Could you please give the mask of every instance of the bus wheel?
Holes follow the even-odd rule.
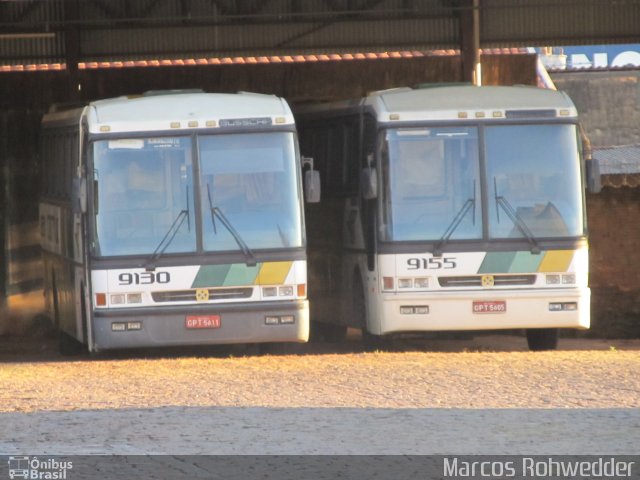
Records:
[[[60,354],[64,356],[76,356],[86,352],[83,344],[68,334],[60,330],[59,329],[58,336],[58,345]]]
[[[558,329],[554,328],[550,328],[548,329],[527,329],[526,333],[528,346],[531,351],[541,351],[554,350],[557,348],[558,340]]]

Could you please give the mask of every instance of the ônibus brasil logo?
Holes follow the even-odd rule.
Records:
[[[21,456],[10,456],[8,459],[9,477],[11,480],[16,479],[61,480],[67,479],[67,470],[71,470],[73,466],[71,461],[63,461],[51,458],[41,459],[37,457]]]

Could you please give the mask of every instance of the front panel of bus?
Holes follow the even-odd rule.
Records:
[[[378,274],[374,287],[381,293],[370,300],[370,330],[377,334],[407,331],[438,330],[464,330],[561,327],[589,328],[588,256],[578,132],[575,123],[557,121],[510,122],[504,121],[470,124],[390,126],[381,130],[377,230]]]
[[[308,336],[308,307],[306,297],[306,272],[299,164],[295,132],[291,131],[227,131],[212,133],[164,134],[94,136],[91,141],[90,224],[91,275],[94,349],[166,345],[292,341],[306,341]]]

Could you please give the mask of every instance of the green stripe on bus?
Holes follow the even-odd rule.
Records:
[[[231,265],[228,264],[224,265],[209,265],[201,266],[192,284],[191,288],[214,287],[223,286],[228,273],[231,268]]]
[[[486,255],[477,273],[508,273],[512,263],[516,255],[516,252],[488,252]]]
[[[224,286],[253,285],[256,281],[261,264],[256,264],[258,265],[250,267],[243,264],[232,264],[224,282]]]
[[[528,251],[520,251],[516,253],[516,254],[508,271],[510,273],[527,273],[536,272],[541,262],[545,255],[539,254],[533,254]]]

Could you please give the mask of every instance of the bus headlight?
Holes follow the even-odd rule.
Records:
[[[142,304],[142,294],[140,293],[122,294],[111,294],[109,297],[111,306],[112,305],[138,304]]]
[[[547,274],[546,277],[546,284],[549,285],[553,285],[560,284],[561,279],[560,275],[556,274]]]
[[[414,287],[417,288],[425,289],[429,287],[429,279],[426,277],[421,277],[419,278],[415,278],[414,281]]]
[[[279,296],[293,296],[293,287],[291,286],[281,286],[283,287],[279,287]]]
[[[114,294],[110,295],[110,301],[111,305],[121,305],[126,303],[125,296],[124,294]]]
[[[576,282],[576,278],[575,274],[564,274],[566,275],[562,275],[562,283],[565,284],[575,284]]]
[[[398,281],[398,288],[403,289],[413,288],[413,279],[409,278],[399,278]]]
[[[141,304],[142,302],[142,294],[140,293],[134,293],[132,294],[127,294],[126,298],[126,302],[129,304]]]
[[[274,297],[278,295],[277,288],[278,287],[263,287],[262,289],[262,293],[263,297]]]

